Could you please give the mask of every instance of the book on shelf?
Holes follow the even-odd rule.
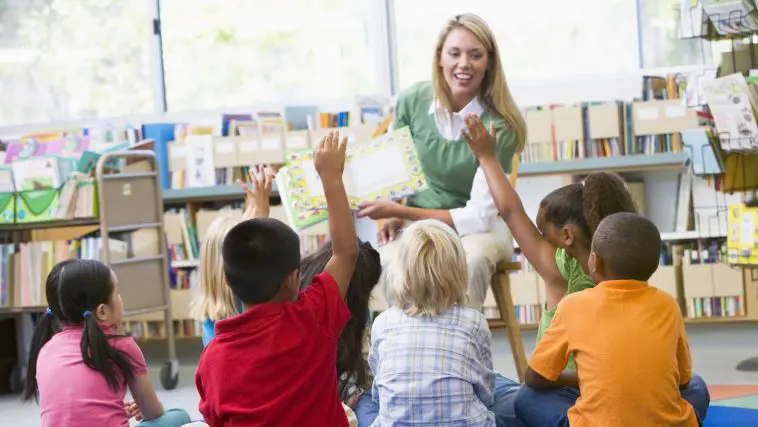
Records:
[[[109,239],[107,247],[104,247],[102,239],[97,236],[71,240],[45,241],[36,241],[19,244],[17,249],[13,244],[0,245],[0,271],[2,275],[0,279],[0,307],[19,307],[42,306],[47,304],[45,293],[46,276],[55,264],[69,258],[102,259],[103,251],[110,250],[111,260],[125,258],[127,251],[127,243],[117,239]]]
[[[383,199],[395,200],[412,195],[426,188],[426,179],[419,162],[409,129],[405,127],[394,131],[377,138],[348,145],[343,180],[351,208],[357,211],[360,201]],[[277,173],[277,187],[291,225],[298,231],[327,219],[326,202],[320,180],[314,166],[312,150],[293,152],[289,153],[287,165]]]

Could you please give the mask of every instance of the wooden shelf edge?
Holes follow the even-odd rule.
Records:
[[[750,317],[745,316],[733,317],[721,316],[723,317],[712,317],[690,318],[685,318],[685,324],[724,324],[747,323],[758,323],[758,319]]]
[[[519,165],[519,177],[554,175],[576,175],[600,170],[621,172],[679,169],[686,167],[689,163],[689,155],[685,152],[679,153],[662,153],[651,155],[645,155],[641,154],[609,157],[602,157],[546,162],[526,163]]]

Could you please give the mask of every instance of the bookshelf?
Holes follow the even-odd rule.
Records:
[[[706,42],[717,42],[730,48],[722,52],[718,71],[703,88],[708,108],[714,113],[714,136],[711,140],[715,159],[720,167],[721,192],[744,192],[750,197],[758,188],[758,156],[756,149],[758,145],[757,117],[755,105],[758,82],[754,77],[758,64],[756,37],[758,33],[758,12],[750,2],[682,2],[679,15],[681,38],[702,39],[701,49],[705,50]],[[738,276],[742,277],[742,289],[745,302],[744,307],[739,307],[747,319],[758,319],[758,308],[755,303],[758,298],[758,288],[754,274],[756,267],[750,250],[745,253],[732,248],[746,243],[731,234],[735,225],[731,221],[734,203],[729,209],[730,214],[728,262],[733,263],[731,271],[711,272],[712,282],[709,287],[707,271],[695,279],[694,300],[688,299],[688,310],[704,311],[723,308],[724,304],[702,307],[698,300],[708,301],[722,293],[734,294],[740,289],[728,289]],[[738,363],[737,370],[758,372],[758,356]],[[684,268],[697,268],[702,270],[724,268],[716,265],[708,266],[702,264]],[[740,115],[738,104],[745,106],[744,111],[751,111],[752,115]],[[727,280],[726,290],[722,283],[725,276],[736,278]],[[738,321],[738,318],[726,317],[723,322]],[[729,96],[722,95],[725,90],[730,92]],[[700,322],[705,321],[699,318],[690,321]]]
[[[150,315],[163,318],[164,323],[173,318],[167,273],[169,266],[165,246],[160,243],[164,232],[162,219],[163,205],[160,189],[158,166],[153,152],[148,150],[132,150],[104,154],[98,161],[95,170],[96,204],[91,198],[75,193],[67,206],[75,207],[70,212],[79,212],[80,202],[90,205],[89,216],[81,218],[46,220],[21,224],[6,224],[0,230],[7,243],[0,245],[2,260],[2,286],[0,294],[0,317],[16,317],[17,337],[22,343],[26,343],[32,330],[30,318],[22,314],[42,314],[48,306],[45,295],[45,282],[48,272],[56,263],[71,257],[98,259],[108,265],[118,277],[123,301],[125,318],[137,315]],[[167,334],[168,358],[161,370],[161,383],[166,390],[175,388],[178,381],[178,367],[173,330]],[[25,364],[28,357],[26,344],[18,345],[17,365],[11,376],[14,388],[20,385],[25,374]],[[116,160],[138,160],[141,166],[140,171],[131,171],[127,168],[115,173],[105,168],[106,163]],[[140,210],[127,209],[139,204]]]

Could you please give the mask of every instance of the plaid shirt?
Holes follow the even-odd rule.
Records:
[[[378,416],[372,426],[379,427],[399,425],[418,426],[435,426],[444,425],[490,427],[495,427],[495,416],[488,408],[493,404],[495,376],[493,368],[491,350],[491,335],[485,318],[480,311],[457,306],[436,317],[410,317],[396,307],[392,307],[377,317],[373,324],[371,335],[372,343],[369,355],[369,364],[374,376],[372,395],[380,408]]]

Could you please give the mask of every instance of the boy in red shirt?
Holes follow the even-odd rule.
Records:
[[[353,273],[358,252],[357,239],[342,178],[345,159],[346,137],[340,144],[338,132],[323,139],[314,154],[314,165],[322,183],[329,212],[329,227],[333,250],[333,255],[323,272],[313,278],[313,284],[299,294],[300,241],[298,235],[282,222],[267,218],[247,220],[232,228],[224,240],[222,252],[226,282],[243,304],[244,312],[237,316],[218,321],[215,326],[216,336],[204,350],[196,374],[196,385],[201,399],[199,409],[205,420],[211,427],[252,426],[348,426],[348,421],[338,395],[335,364],[338,337],[351,315],[343,299]]]

